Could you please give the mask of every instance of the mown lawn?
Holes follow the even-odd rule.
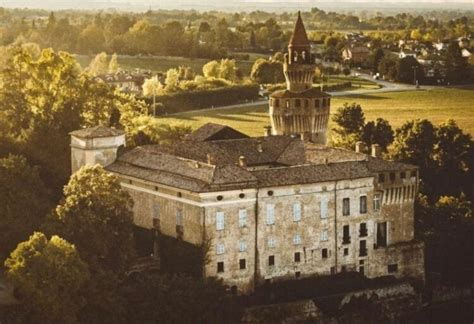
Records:
[[[367,120],[373,120],[379,117],[387,119],[395,129],[408,120],[419,118],[426,118],[437,124],[451,118],[455,120],[465,131],[474,134],[474,90],[453,89],[441,88],[442,89],[401,92],[391,92],[366,95],[350,95],[342,97],[334,97],[332,101],[332,113],[346,102],[350,103],[355,102],[361,104]],[[183,113],[168,117],[157,118],[157,123],[184,123],[196,128],[208,122],[225,124],[237,129],[249,135],[262,135],[264,126],[269,124],[267,103],[249,106],[229,109],[216,109],[209,111]]]
[[[212,59],[193,59],[180,57],[158,56],[126,56],[118,55],[118,64],[125,70],[132,70],[137,69],[150,70],[153,72],[165,72],[169,69],[178,67],[182,65],[191,67],[196,73],[202,74],[202,66]],[[253,64],[252,60],[247,61],[237,61],[237,65],[242,71],[244,75],[249,75]],[[76,55],[76,60],[78,61],[82,68],[86,68],[95,56],[83,55]]]

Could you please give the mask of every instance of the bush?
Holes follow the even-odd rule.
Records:
[[[192,90],[184,92],[180,92],[172,93],[156,97],[156,101],[161,103],[164,105],[164,109],[156,112],[160,114],[184,112],[186,111],[233,104],[247,100],[254,100],[258,98],[259,94],[259,86],[255,84],[250,84],[246,85],[237,85],[212,89],[202,90]],[[152,99],[146,98],[145,100],[150,104]]]

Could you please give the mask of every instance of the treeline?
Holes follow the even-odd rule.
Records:
[[[264,12],[237,13],[182,11],[149,11],[145,13],[129,13],[66,11],[48,13],[44,11],[32,10],[10,10],[1,8],[0,13],[0,44],[7,45],[20,41],[38,43],[42,48],[51,47],[57,50],[65,50],[73,53],[92,54],[103,52],[132,55],[143,54],[211,58],[227,57],[230,52],[241,51],[264,52],[278,51],[286,46],[296,18],[296,12],[279,14]],[[371,30],[400,30],[409,35],[415,29],[425,33],[430,32],[433,38],[459,37],[468,34],[473,28],[472,12],[467,12],[461,15],[457,12],[433,14],[428,18],[403,13],[393,16],[378,15],[373,17],[350,15],[324,11],[315,8],[302,14],[308,30],[332,30],[336,29]],[[321,38],[318,32],[309,35],[316,40]]]

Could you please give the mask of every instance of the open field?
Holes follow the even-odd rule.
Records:
[[[368,95],[351,95],[340,97],[334,97],[332,101],[332,113],[346,102],[350,103],[355,102],[361,104],[367,120],[373,120],[379,117],[387,119],[395,129],[408,120],[419,118],[426,118],[437,124],[451,118],[455,120],[464,131],[474,134],[474,91],[469,89],[457,89],[439,88],[441,89],[400,92],[380,93]],[[267,103],[251,106],[227,109],[218,109],[202,112],[192,112],[179,114],[172,117],[163,117],[158,119],[158,123],[186,123],[195,128],[209,122],[219,123],[228,125],[250,135],[262,135],[263,127],[269,124]]]
[[[150,70],[153,72],[165,72],[169,69],[178,67],[182,65],[188,66],[198,73],[202,73],[202,66],[212,59],[193,59],[181,57],[161,56],[130,56],[118,55],[118,62],[121,67],[126,70],[141,69],[146,70]],[[253,64],[258,55],[251,56],[249,61],[236,61],[237,65],[242,71],[244,75],[249,75]],[[76,58],[82,68],[86,68],[95,56],[93,55],[78,55],[77,53]]]

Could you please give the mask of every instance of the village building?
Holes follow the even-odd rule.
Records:
[[[368,64],[370,55],[371,54],[370,49],[366,46],[358,45],[355,45],[346,47],[342,50],[342,58],[344,62],[350,63],[354,65],[363,66],[367,64]]]
[[[334,274],[346,271],[357,271],[370,278],[387,275],[424,280],[424,245],[414,239],[414,201],[418,191],[419,175],[417,166],[383,160],[378,144],[368,148],[359,141],[354,151],[326,147],[326,135],[330,106],[330,95],[312,87],[314,68],[310,48],[302,20],[299,16],[283,65],[288,89],[271,94],[269,111],[271,127],[267,127],[261,137],[250,137],[225,125],[207,124],[196,130],[184,140],[170,147],[147,145],[124,151],[125,137],[122,131],[101,126],[71,132],[72,172],[87,164],[100,164],[118,176],[124,189],[129,192],[134,201],[134,221],[136,225],[197,245],[207,242],[209,249],[203,275],[223,279],[224,283],[242,293],[249,293],[264,282]]]

